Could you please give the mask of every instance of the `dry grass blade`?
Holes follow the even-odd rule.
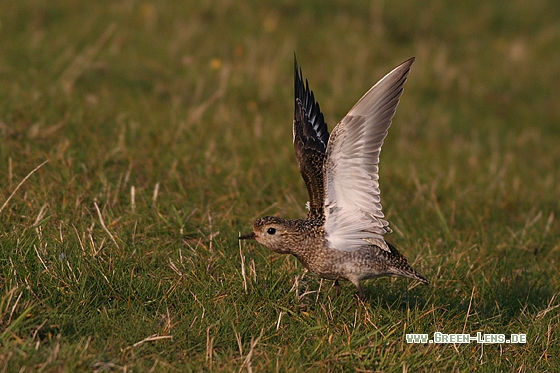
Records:
[[[117,247],[118,248],[120,248],[116,240],[112,234],[108,229],[105,223],[100,210],[97,204],[97,202],[94,202],[94,205],[97,212],[100,223],[105,232],[109,235],[110,238]]]
[[[14,190],[6,200],[0,209],[0,213],[2,212],[8,203],[10,201],[17,191],[25,182],[29,177],[49,161],[47,160],[42,163],[36,167],[18,184]]]
[[[162,335],[164,336],[156,335],[152,335],[140,341],[133,344],[132,347],[136,347],[144,343],[149,342],[167,339],[173,339],[173,336],[171,335]]]
[[[256,345],[257,345],[262,337],[263,333],[262,329],[260,335],[255,339],[253,336],[251,339],[249,352],[247,354],[239,370],[240,373],[244,366],[245,367],[246,367],[248,373],[252,373],[253,372],[252,365],[251,361],[253,356]]]
[[[247,295],[248,292],[247,281],[246,276],[245,257],[242,251],[241,240],[238,240],[239,251],[241,263],[241,272],[243,280],[243,284],[244,290]],[[238,232],[238,237],[240,237],[242,233]]]

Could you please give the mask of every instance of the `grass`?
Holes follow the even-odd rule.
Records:
[[[559,318],[560,114],[560,68],[560,6],[553,1],[439,2],[378,1],[238,2],[233,1],[91,2],[21,0],[0,2],[0,192],[0,352],[1,372],[147,371],[353,371],[552,372],[560,370]],[[294,50],[331,128],[367,89],[394,66],[412,56],[418,57],[382,153],[380,177],[384,210],[395,232],[388,237],[435,286],[428,287],[398,278],[366,281],[367,302],[356,302],[355,289],[348,282],[337,299],[330,283],[309,275],[293,257],[279,256],[253,243],[238,245],[237,234],[250,230],[253,219],[269,213],[292,218],[303,216],[306,193],[291,147],[292,57]],[[406,333],[527,333],[527,344],[406,344]]]

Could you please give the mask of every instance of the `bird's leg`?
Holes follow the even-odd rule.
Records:
[[[358,298],[359,296],[360,300],[364,301],[365,299],[365,294],[359,282],[357,284],[358,294]]]
[[[336,298],[338,298],[340,296],[341,288],[339,283],[338,280],[335,280],[334,284],[336,291]]]
[[[350,280],[357,288],[358,292],[358,296],[360,300],[364,300],[365,298],[365,294],[360,284],[360,280],[358,279],[350,279]]]

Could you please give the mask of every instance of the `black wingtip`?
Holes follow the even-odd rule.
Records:
[[[301,68],[299,68],[295,51],[294,52],[294,97],[296,101],[296,109],[297,107],[297,100],[298,98],[303,105],[305,101],[305,88],[303,84],[303,77],[302,73]]]
[[[297,62],[296,55],[294,51],[294,91],[295,105],[294,116],[298,116],[298,110],[303,109],[306,125],[302,127],[305,132],[305,137],[309,139],[313,142],[319,142],[316,144],[323,152],[325,151],[329,136],[328,129],[319,105],[315,100],[313,92],[309,87],[308,79],[304,80],[302,71]]]
[[[301,73],[297,60],[296,52],[294,50],[294,70],[297,75],[298,70],[300,71],[300,75]]]
[[[296,54],[294,50],[294,82],[296,82],[298,77],[298,64]]]

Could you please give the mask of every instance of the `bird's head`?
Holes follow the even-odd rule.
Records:
[[[291,246],[297,242],[294,240],[295,236],[293,228],[289,221],[281,218],[267,216],[269,217],[260,218],[255,221],[253,229],[253,232],[239,236],[239,239],[253,239],[275,252],[285,254],[292,252]]]

